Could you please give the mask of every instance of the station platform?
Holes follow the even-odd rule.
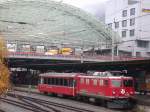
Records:
[[[149,106],[150,106],[150,94],[145,95],[141,95],[137,93],[136,94],[133,98],[134,99],[135,99],[138,105]],[[40,94],[40,93],[36,88],[38,87],[34,86],[36,87],[26,86],[22,86],[20,87],[16,86],[12,88],[17,91],[18,89],[18,91],[22,91],[31,93]]]

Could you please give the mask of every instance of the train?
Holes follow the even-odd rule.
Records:
[[[39,91],[40,92],[44,94],[51,94],[56,96],[57,95],[69,96],[73,97],[77,99],[83,100],[87,100],[94,99],[95,102],[104,105],[109,108],[131,108],[132,105],[133,107],[133,102],[134,102],[132,98],[133,97],[135,93],[134,84],[134,79],[131,77],[127,76],[123,76],[121,72],[108,71],[100,72],[99,71],[91,74],[79,73],[44,73],[39,75],[39,82],[37,87]]]

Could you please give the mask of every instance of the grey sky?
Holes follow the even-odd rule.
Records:
[[[101,13],[105,12],[104,11],[104,3],[109,0],[54,0],[57,1],[63,1],[63,3],[66,3],[74,6],[82,9],[92,14],[97,16],[101,16]]]

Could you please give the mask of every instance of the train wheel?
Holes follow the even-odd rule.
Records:
[[[52,96],[56,97],[58,95],[55,93],[51,93]]]
[[[82,101],[82,99],[83,101],[82,96],[78,95],[74,97],[77,101]]]
[[[89,102],[89,97],[83,96],[82,98],[84,102]]]
[[[48,92],[44,92],[45,95],[48,95]]]

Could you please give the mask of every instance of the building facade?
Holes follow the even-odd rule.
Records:
[[[118,46],[118,50],[120,54],[133,55],[131,56],[142,57],[150,57],[150,0],[109,0],[107,3],[106,8],[105,23],[110,27],[116,32],[120,35],[121,41],[118,43],[114,43]]]

